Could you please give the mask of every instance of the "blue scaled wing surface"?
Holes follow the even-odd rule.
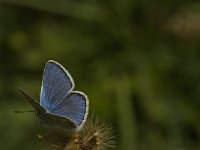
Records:
[[[61,65],[58,62],[51,60],[49,61],[48,61],[45,67],[43,74],[43,78],[40,97],[40,104],[46,109],[47,113],[48,113],[62,117],[63,117],[70,120],[75,124],[77,129],[80,129],[86,120],[88,112],[88,99],[86,95],[82,92],[77,91],[73,91],[75,85],[73,80],[71,76],[67,70]]]

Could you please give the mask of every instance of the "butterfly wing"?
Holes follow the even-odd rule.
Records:
[[[72,120],[76,125],[78,128],[79,130],[85,122],[87,118],[89,106],[88,104],[89,102],[87,97],[83,92],[77,91],[72,91],[63,99],[51,113],[68,118]]]
[[[82,127],[82,126],[86,120],[89,106],[88,105],[88,99],[86,95],[84,93],[76,91],[72,91],[74,88],[74,82],[71,76],[65,68],[57,62],[51,60],[49,61],[48,61],[45,67],[43,75],[43,80],[41,89],[40,102],[43,107],[49,112],[49,114],[57,115],[59,117],[63,117],[70,121],[71,121],[75,124],[78,129]]]
[[[73,123],[70,119],[62,117],[63,116],[58,116],[54,114],[46,113],[46,110],[41,106],[40,105],[33,97],[24,90],[21,88],[19,88],[19,90],[28,102],[33,106],[35,110],[38,114],[39,119],[45,124],[49,126],[61,128],[66,129],[76,129],[76,127],[75,123]]]
[[[46,109],[50,112],[52,112],[56,107],[64,98],[68,93],[74,89],[74,82],[71,76],[68,72],[63,66],[56,62],[52,60],[51,60],[49,61],[48,61],[45,67],[43,74],[43,78],[41,90],[40,99],[40,104]]]
[[[34,108],[37,113],[44,113],[47,111],[42,107],[41,107],[39,103],[29,94],[24,90],[21,88],[19,88],[19,90],[25,98]]]
[[[56,129],[56,128],[58,129],[62,129],[67,131],[68,130],[73,130],[77,128],[77,126],[68,118],[67,118],[53,114],[49,113],[44,113],[44,114],[40,116],[40,118],[43,122],[44,123],[48,126]]]

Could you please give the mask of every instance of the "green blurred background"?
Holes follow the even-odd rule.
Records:
[[[36,137],[40,132],[39,122],[34,115],[29,113],[15,115],[14,110],[33,110],[18,91],[16,87],[22,87],[36,97],[40,89],[44,65],[50,58],[59,62],[72,74],[76,84],[76,90],[82,90],[87,94],[90,100],[90,112],[112,123],[115,131],[117,142],[117,150],[200,150],[200,144],[200,2],[196,0],[176,0],[172,1],[166,0],[161,1],[155,0],[56,0],[0,0],[0,150],[30,150],[43,149],[42,142]]]

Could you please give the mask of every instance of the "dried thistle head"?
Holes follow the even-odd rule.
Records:
[[[88,121],[83,129],[82,134],[83,142],[81,146],[82,146],[82,148],[86,147],[87,149],[88,147],[90,148],[85,150],[104,150],[114,148],[115,144],[115,143],[112,126],[104,121],[101,120],[97,118],[91,117]]]
[[[99,119],[93,117],[92,116],[90,120],[89,117],[87,122],[81,131],[77,131],[67,132],[62,130],[52,129],[49,130],[41,135],[40,138],[43,139],[48,142],[51,146],[52,150],[106,150],[114,148],[115,144],[115,142],[113,132],[111,125]]]

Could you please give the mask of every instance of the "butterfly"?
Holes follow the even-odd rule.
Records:
[[[49,60],[46,64],[45,68],[43,72],[43,76],[41,89],[40,96],[40,103],[34,99],[31,95],[21,88],[19,90],[30,104],[32,105],[38,118],[40,119],[42,123],[46,124],[48,126],[57,127],[68,130],[80,130],[83,126],[86,121],[88,113],[89,107],[89,101],[87,95],[80,91],[74,91],[75,85],[73,79],[69,73],[62,65],[57,62],[53,60]]]

